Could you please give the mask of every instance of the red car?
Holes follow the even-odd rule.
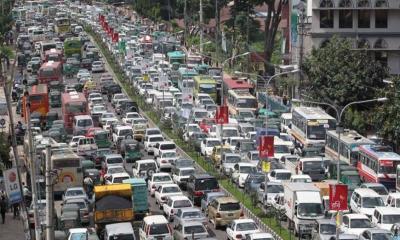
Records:
[[[203,119],[199,124],[200,129],[205,133],[208,133],[210,128],[214,125],[216,124],[216,122],[214,118],[206,118],[208,119]]]
[[[94,128],[90,128],[88,129],[86,135],[85,133],[85,137],[94,137],[94,132],[97,130],[103,130],[102,128],[98,127],[92,127]]]

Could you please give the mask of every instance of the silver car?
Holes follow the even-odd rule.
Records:
[[[368,229],[361,233],[359,237],[359,240],[389,240],[393,239],[393,235],[389,230],[381,229],[377,229],[373,228],[375,229]]]
[[[175,228],[174,235],[174,239],[177,240],[183,240],[189,239],[187,240],[201,239],[205,238],[209,236],[209,234],[206,228],[203,223],[199,222],[184,222],[186,223],[178,224]]]
[[[318,219],[320,220],[316,220],[315,228],[313,230],[312,235],[312,239],[315,240],[330,240],[331,238],[336,236],[336,224],[334,220],[330,219]]]
[[[173,226],[177,226],[184,223],[189,222],[196,222],[207,223],[207,219],[200,209],[192,207],[193,208],[179,208],[176,213],[173,217]]]

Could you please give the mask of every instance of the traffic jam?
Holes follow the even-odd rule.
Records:
[[[15,79],[12,93],[18,122],[16,131],[17,143],[22,147],[26,169],[36,169],[37,201],[23,194],[28,205],[29,226],[34,231],[39,223],[44,230],[46,222],[45,159],[50,158],[53,173],[54,212],[52,221],[57,239],[156,240],[180,239],[279,240],[283,238],[246,207],[243,201],[226,189],[225,183],[250,198],[265,214],[274,212],[295,237],[309,239],[349,239],[388,240],[398,233],[400,226],[400,197],[398,179],[400,156],[377,138],[363,136],[352,130],[336,131],[336,119],[317,107],[280,101],[263,92],[257,92],[253,81],[238,74],[225,73],[223,69],[205,63],[205,57],[182,46],[182,34],[163,31],[163,27],[134,14],[129,16],[119,9],[107,4],[79,5],[70,2],[49,6],[39,5],[15,7],[13,11],[17,32],[17,66],[20,70]],[[214,171],[205,171],[198,159],[203,159]],[[35,221],[34,203],[37,202],[39,222]],[[182,151],[183,145],[191,146],[192,153]],[[28,188],[32,191],[32,183],[27,179]],[[272,108],[271,101],[279,106]],[[30,135],[27,127],[30,123]]]

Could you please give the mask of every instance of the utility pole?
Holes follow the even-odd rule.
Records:
[[[203,7],[202,0],[200,0],[200,7],[199,5],[200,9],[199,12],[200,18],[199,16],[200,22],[200,50],[200,54],[203,54]],[[202,56],[202,62],[204,65],[204,59]]]
[[[27,124],[28,147],[29,149],[29,159],[31,172],[30,177],[31,177],[32,199],[34,215],[35,233],[35,238],[36,240],[41,239],[41,232],[40,234],[41,229],[39,217],[38,212],[38,205],[36,178],[36,159],[34,155],[33,143],[31,127],[31,120],[30,113],[31,115],[30,102],[28,87],[27,82],[24,78],[25,89],[24,96],[26,99],[26,107],[25,105],[26,112],[23,114],[26,114]]]
[[[184,45],[186,48],[187,34],[188,34],[187,31],[187,23],[188,25],[187,20],[187,0],[184,0]]]
[[[46,240],[54,240],[54,236],[53,213],[54,209],[53,200],[53,181],[52,176],[51,155],[51,146],[47,144],[46,149],[46,209]]]
[[[220,47],[219,46],[219,26],[219,22],[216,20],[219,19],[219,15],[218,0],[215,0],[215,25],[216,23],[215,30],[215,51],[216,55],[215,59],[217,60],[216,65],[217,66],[218,66],[219,52]]]

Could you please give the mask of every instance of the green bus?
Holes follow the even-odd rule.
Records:
[[[175,51],[171,52],[168,52],[167,54],[168,60],[171,65],[173,70],[178,70],[178,69],[180,65],[185,63],[185,58],[186,56],[184,52],[180,51]]]
[[[79,54],[79,56],[82,56],[81,52],[82,44],[80,38],[76,37],[73,37],[65,39],[64,44],[64,54],[66,58],[71,57],[75,54]]]
[[[210,95],[213,99],[215,102],[216,100],[217,95],[216,92],[217,92],[216,89],[217,84],[216,80],[211,77],[212,76],[204,75],[194,76],[194,95],[196,96],[200,93],[206,93]]]
[[[179,68],[178,71],[178,83],[177,85],[179,90],[180,88],[181,92],[183,88],[192,88],[194,87],[194,83],[193,78],[198,75],[197,71],[193,69],[185,68]]]

